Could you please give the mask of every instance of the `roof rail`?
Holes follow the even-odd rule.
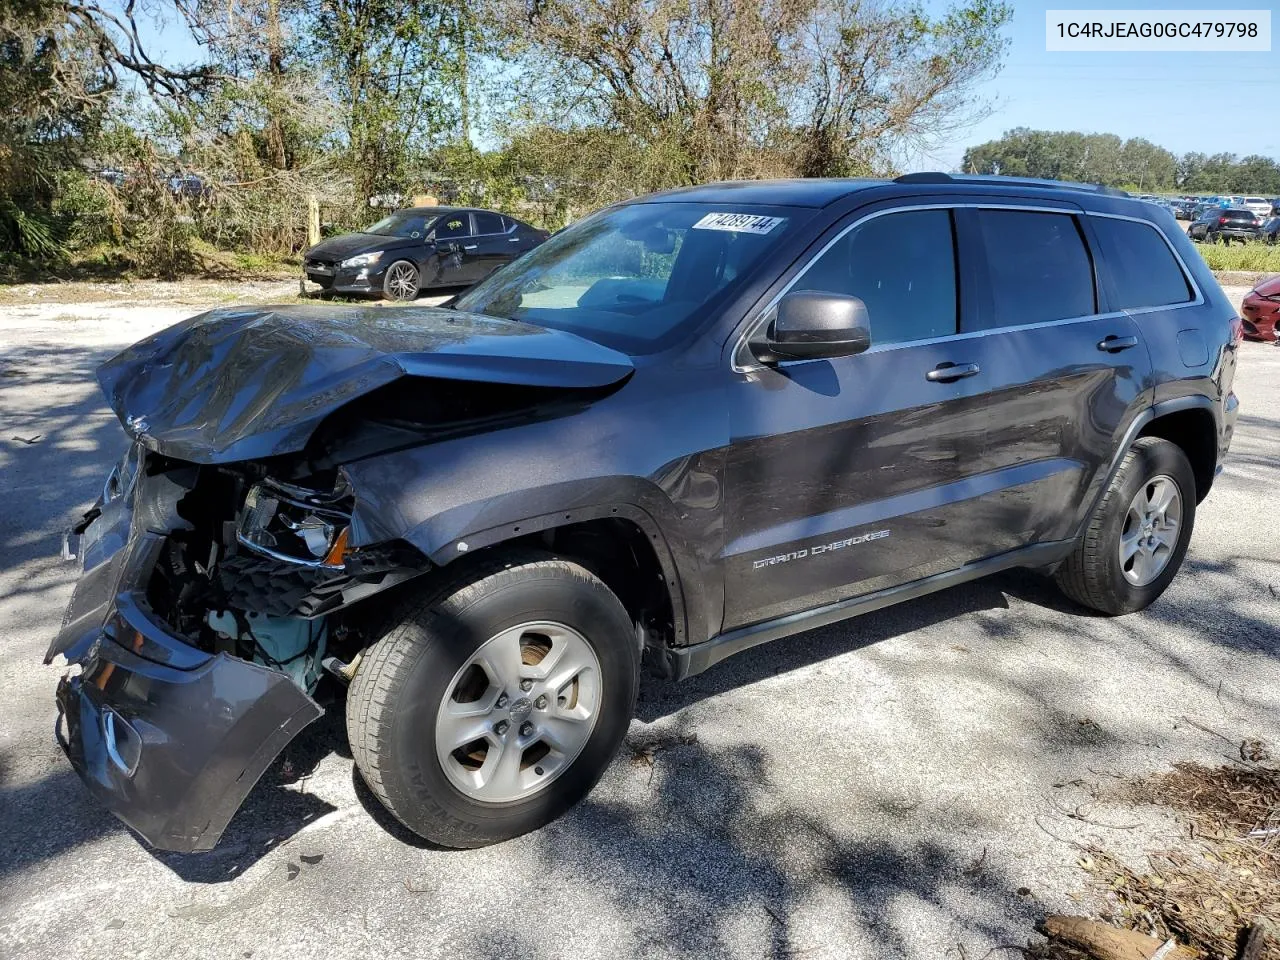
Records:
[[[1104,185],[1036,178],[1004,176],[999,175],[953,174],[932,171],[905,174],[896,178],[894,182],[903,184],[986,183],[995,185],[1006,184],[1022,184],[1048,188],[1087,191],[1109,196],[1130,197],[1128,192]]]

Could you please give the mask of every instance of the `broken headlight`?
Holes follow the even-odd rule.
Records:
[[[101,498],[104,504],[108,504],[121,497],[127,497],[132,491],[142,467],[145,451],[141,444],[135,442],[111,470],[104,482]]]
[[[280,560],[312,567],[342,568],[347,550],[351,512],[345,506],[349,499],[348,492],[341,484],[335,491],[327,493],[264,479],[249,490],[238,520],[237,538],[240,543],[255,551]]]

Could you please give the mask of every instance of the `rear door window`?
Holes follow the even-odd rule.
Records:
[[[476,212],[474,216],[476,234],[481,236],[489,234],[499,234],[504,232],[502,217],[494,213]]]
[[[949,210],[919,210],[885,214],[865,221],[837,240],[797,281],[792,290],[826,292],[857,296],[866,303],[873,346],[955,335],[957,328],[957,282],[954,234]]]
[[[1075,217],[1067,214],[984,209],[978,211],[977,220],[990,280],[993,309],[988,317],[977,317],[974,328],[1016,326],[1087,316],[1097,313],[1092,263]]]
[[[1107,217],[1093,217],[1091,223],[1100,245],[1102,256],[1111,279],[1116,309],[1130,309],[1181,304],[1193,300],[1192,288],[1168,244],[1155,227],[1144,223]]]

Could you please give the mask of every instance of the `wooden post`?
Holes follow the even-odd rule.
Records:
[[[307,243],[308,247],[318,244],[321,240],[320,227],[320,205],[317,197],[313,194],[308,196]]]

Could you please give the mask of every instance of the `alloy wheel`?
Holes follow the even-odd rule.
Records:
[[[601,708],[601,678],[599,661],[590,643],[573,628],[554,622],[531,622],[507,629],[484,643],[453,676],[437,714],[435,737],[438,762],[453,785],[471,799],[496,803],[523,800],[542,790],[570,766],[588,742]]]
[[[1145,586],[1156,580],[1168,564],[1177,546],[1182,517],[1182,496],[1177,484],[1170,476],[1160,475],[1146,482],[1133,498],[1125,517],[1119,544],[1119,554],[1124,578],[1136,586]]]
[[[416,268],[411,264],[403,262],[398,262],[389,268],[386,282],[388,290],[395,299],[402,300],[410,300],[415,296],[418,288]]]

